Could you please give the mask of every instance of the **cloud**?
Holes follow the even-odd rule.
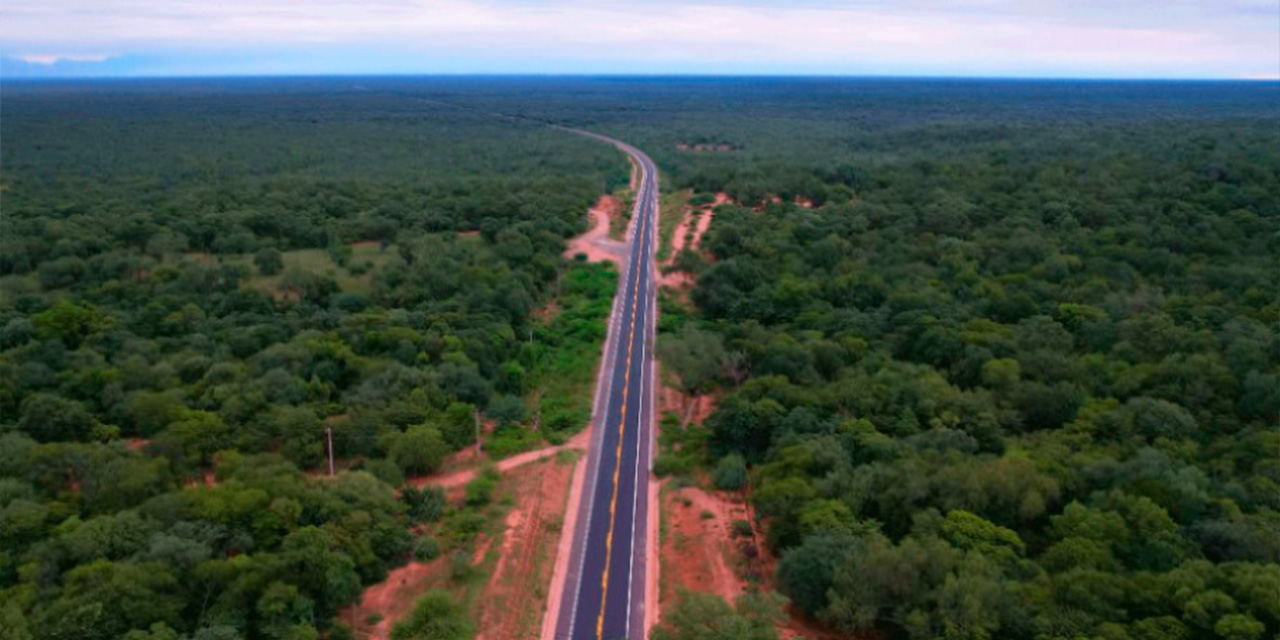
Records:
[[[109,59],[109,56],[103,55],[58,55],[18,55],[13,57],[27,63],[47,66],[51,66],[61,62],[104,62]]]
[[[147,56],[222,58],[258,56],[268,65],[281,60],[285,70],[305,67],[304,57],[332,59],[339,52],[352,56],[353,69],[441,71],[572,72],[612,64],[618,71],[703,72],[897,73],[1061,75],[1252,76],[1276,74],[1280,47],[1280,19],[1269,0],[1132,0],[1118,3],[1113,0],[803,0],[710,0],[625,3],[614,0],[302,0],[282,3],[251,0],[8,0],[0,29],[0,51],[64,51],[68,55],[31,57],[66,59],[108,51]]]

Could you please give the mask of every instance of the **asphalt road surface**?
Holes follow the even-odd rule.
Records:
[[[645,582],[648,509],[648,486],[653,446],[653,416],[654,382],[653,354],[656,308],[654,263],[658,192],[656,167],[644,153],[617,140],[589,132],[573,131],[614,145],[633,158],[640,172],[631,225],[629,248],[613,309],[593,410],[594,431],[588,457],[587,475],[556,627],[556,638],[608,640],[641,638],[644,634],[645,606]]]

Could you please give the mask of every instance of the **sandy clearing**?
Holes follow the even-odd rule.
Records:
[[[667,488],[662,505],[669,533],[662,545],[663,579],[659,602],[666,607],[680,590],[716,594],[731,602],[752,587],[769,591],[777,588],[773,582],[776,560],[764,546],[761,533],[756,526],[745,494],[705,490],[699,487],[687,487],[682,489]],[[831,640],[851,637],[832,631],[789,605],[786,617],[777,629],[782,639]],[[739,520],[754,524],[750,536],[737,536],[733,530],[733,523]]]
[[[594,207],[589,210],[588,214],[591,220],[591,227],[584,233],[569,240],[563,256],[573,258],[579,254],[585,254],[589,262],[612,261],[621,268],[623,258],[627,253],[626,243],[609,239],[609,232],[612,219],[619,215],[620,201],[612,195],[603,195]]]
[[[680,489],[669,488],[662,502],[668,528],[667,536],[661,546],[663,579],[659,601],[665,607],[680,589],[717,594],[731,602],[746,590],[747,582],[736,570],[744,555],[738,548],[739,540],[733,538],[731,526],[735,520],[748,520],[747,508],[741,498],[731,498],[720,492],[711,493],[693,486]]]
[[[708,209],[696,217],[696,224],[690,244],[690,247],[696,250],[700,247],[701,240],[709,227],[714,216],[714,209]]]
[[[671,249],[669,257],[661,263],[664,267],[673,263],[676,255],[684,248],[686,241],[691,220],[693,214],[693,210],[687,210],[682,213],[682,218],[673,231],[671,239]]]

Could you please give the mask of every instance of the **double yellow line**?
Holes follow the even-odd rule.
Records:
[[[636,251],[636,259],[634,267],[632,315],[627,342],[628,346],[624,374],[624,382],[615,469],[613,476],[613,487],[610,507],[609,528],[606,539],[606,562],[602,577],[602,596],[595,637],[599,640],[602,636],[608,590],[608,581],[611,565],[611,554],[618,497],[623,442],[625,438],[627,405],[629,386],[629,377],[632,355],[638,303],[641,297],[638,285],[642,262],[645,234],[649,215],[642,215]],[[643,214],[646,201],[641,200],[641,210]],[[642,187],[642,193],[649,193]]]

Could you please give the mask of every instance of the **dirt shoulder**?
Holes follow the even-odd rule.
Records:
[[[497,563],[478,599],[479,640],[513,640],[538,638],[547,606],[548,588],[556,563],[559,542],[565,529],[565,507],[574,470],[583,464],[585,456],[573,452],[522,467],[505,478],[513,492],[514,505],[506,516]]]
[[[719,492],[710,492],[694,486],[679,488],[670,482],[664,488],[662,502],[666,532],[661,546],[663,578],[660,591],[660,607],[666,607],[679,590],[714,593],[731,602],[747,589],[745,545],[754,545],[749,537],[739,538],[733,534],[734,522],[748,520],[745,502],[738,498],[731,498]]]

